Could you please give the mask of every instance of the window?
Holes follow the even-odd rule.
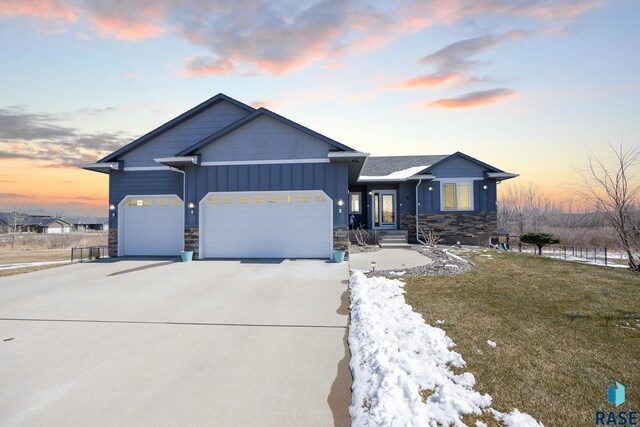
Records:
[[[233,196],[223,196],[222,199],[222,203],[225,204],[233,204]]]
[[[218,196],[210,196],[207,201],[208,204],[217,204],[219,203],[219,199]]]
[[[264,203],[264,196],[260,195],[254,195],[253,198],[253,203],[259,204]]]
[[[127,206],[141,207],[144,206],[151,206],[152,204],[152,200],[150,199],[132,199],[127,202]]]
[[[457,211],[466,211],[473,210],[473,182],[443,182],[441,188],[441,194],[442,210]]]
[[[293,203],[295,201],[295,197],[291,195],[284,195],[282,199],[283,203]]]
[[[238,204],[248,204],[249,200],[249,197],[247,196],[238,196],[237,200]]]
[[[321,203],[326,202],[326,200],[325,196],[319,195],[314,197],[314,201],[317,203]]]
[[[167,206],[168,204],[167,199],[157,199],[156,201],[156,205],[159,206]]]
[[[298,198],[298,202],[301,203],[309,203],[310,201],[310,196],[299,196]]]
[[[279,203],[279,196],[275,195],[272,195],[268,196],[268,203]]]
[[[172,201],[172,205],[175,206],[183,206],[183,204],[181,200],[177,199],[173,199]]]
[[[349,209],[350,213],[356,214],[360,214],[361,212],[361,194],[359,193],[349,193]]]

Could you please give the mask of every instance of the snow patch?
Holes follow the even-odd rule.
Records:
[[[407,168],[402,170],[393,172],[390,174],[382,176],[360,176],[358,180],[360,181],[373,180],[401,180],[406,179],[412,176],[429,167],[431,165],[427,165],[423,166],[419,166]]]
[[[443,324],[446,322],[443,320],[436,320],[436,322],[434,323],[439,324]]]
[[[487,343],[490,347],[494,348],[498,347],[497,346],[496,342],[489,340],[487,340]]]
[[[464,426],[461,418],[468,414],[480,415],[482,411],[490,409],[494,417],[509,426],[541,426],[532,417],[516,410],[506,415],[490,408],[491,397],[473,390],[475,379],[472,373],[455,374],[451,368],[463,368],[465,363],[460,354],[450,349],[456,345],[442,329],[427,325],[420,314],[414,312],[404,299],[404,284],[401,280],[381,277],[368,278],[359,270],[352,274],[349,282],[351,318],[348,341],[351,354],[350,368],[353,376],[352,401],[349,411],[354,426],[402,425],[423,426],[443,425]],[[484,426],[482,422],[476,422],[476,426]]]
[[[388,275],[393,276],[401,276],[407,273],[405,272],[407,271],[392,271],[388,273],[390,274]]]
[[[490,410],[496,419],[503,422],[506,427],[543,427],[543,424],[538,422],[532,417],[528,414],[520,412],[518,409],[514,409],[511,413],[502,413],[493,409]]]

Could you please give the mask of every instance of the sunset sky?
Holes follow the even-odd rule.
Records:
[[[536,1],[532,0],[281,1],[243,0],[122,1],[40,0],[0,0],[0,211],[14,203],[72,214],[107,215],[108,176],[78,169],[77,164],[90,163],[220,92],[252,105],[266,107],[356,149],[378,155],[443,154],[461,151],[520,176],[519,182],[535,181],[548,195],[565,198],[588,151],[600,154],[611,143],[640,143],[640,2],[629,0]]]

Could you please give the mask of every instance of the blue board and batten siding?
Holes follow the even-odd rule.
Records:
[[[154,138],[152,143],[145,144],[124,155],[122,159],[127,167],[148,167],[159,166],[153,159],[173,156],[178,152],[183,150],[250,113],[245,110],[227,102],[220,102],[172,129]]]
[[[181,173],[168,170],[160,170],[158,171],[111,171],[109,175],[109,204],[117,205],[128,195],[144,195],[175,194],[182,199],[183,194],[183,176]],[[112,228],[117,228],[117,219],[110,215],[109,226]]]
[[[348,198],[348,165],[344,163],[297,163],[291,164],[233,165],[211,166],[198,167],[194,166],[187,167],[186,174],[186,203],[194,202],[197,206],[208,192],[245,191],[276,191],[299,190],[322,190],[332,199],[334,207],[333,220],[335,226],[348,226],[347,202]],[[191,214],[186,215],[186,227],[198,227],[198,209]],[[341,209],[337,204],[338,198],[346,202]]]

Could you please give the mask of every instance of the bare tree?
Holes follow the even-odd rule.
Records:
[[[635,270],[639,270],[640,247],[638,243],[639,230],[638,225],[638,198],[640,190],[640,184],[633,175],[634,170],[639,166],[640,154],[640,147],[636,145],[626,149],[622,144],[618,147],[610,146],[613,156],[613,160],[609,162],[590,154],[587,155],[588,170],[583,173],[584,189],[583,194],[587,200],[591,202],[600,214],[614,229],[617,240],[627,255],[629,267]]]
[[[15,245],[16,235],[22,231],[24,222],[25,222],[28,216],[24,210],[24,204],[19,205],[12,203],[8,212],[4,216],[6,223],[5,227],[7,232],[10,236],[11,248],[13,250]]]

